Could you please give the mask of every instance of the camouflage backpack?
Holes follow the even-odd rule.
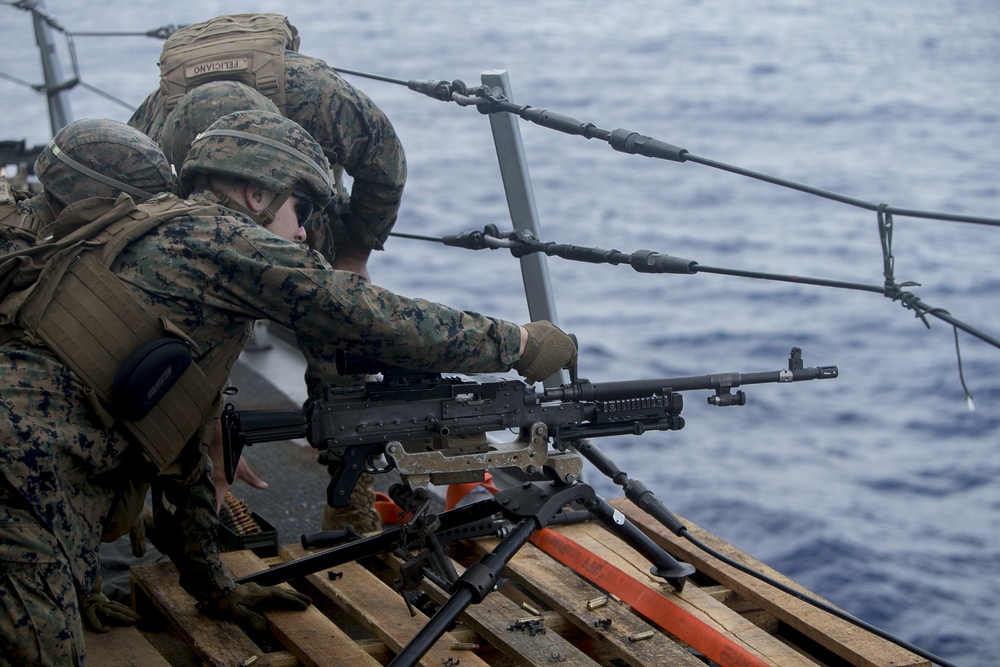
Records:
[[[269,13],[225,15],[185,27],[173,33],[165,42],[159,62],[161,75],[160,90],[168,114],[188,90],[208,81],[225,80],[239,81],[257,90],[272,100],[284,114],[286,104],[285,93],[285,50],[297,51],[299,44],[298,31],[285,16]]]

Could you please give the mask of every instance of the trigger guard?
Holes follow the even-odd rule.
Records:
[[[373,454],[370,454],[365,457],[362,464],[365,472],[374,475],[390,472],[394,467],[390,462],[383,468],[379,468],[375,465],[374,460],[377,457]],[[378,454],[380,457],[381,453]]]

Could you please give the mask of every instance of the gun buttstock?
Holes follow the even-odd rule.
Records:
[[[300,438],[306,436],[308,429],[307,419],[301,410],[250,410],[241,412],[236,410],[234,404],[227,404],[221,417],[222,429],[223,461],[227,482],[233,484],[235,472],[244,448],[255,443]]]

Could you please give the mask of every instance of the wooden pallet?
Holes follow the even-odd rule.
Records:
[[[916,666],[929,664],[908,652],[749,577],[703,553],[661,529],[625,500],[616,505],[677,558],[696,565],[699,571],[679,594],[651,575],[644,559],[596,523],[559,527],[558,532],[606,568],[625,573],[634,585],[646,590],[656,610],[668,609],[677,623],[668,633],[619,597],[598,586],[609,570],[589,568],[598,585],[576,574],[532,544],[525,545],[505,569],[499,590],[467,609],[456,626],[433,645],[419,664],[429,667],[535,665],[605,665],[705,667],[704,655],[673,635],[694,636],[696,646],[704,633],[735,647],[714,660],[722,665],[807,665]],[[160,631],[123,630],[92,637],[87,650],[94,656],[100,645],[115,640],[115,664],[156,665],[372,665],[386,665],[428,620],[419,611],[413,617],[391,583],[401,562],[393,556],[380,556],[318,572],[291,584],[313,597],[314,605],[304,612],[267,612],[271,634],[252,638],[235,624],[211,619],[196,611],[193,600],[177,586],[177,573],[168,562],[133,567],[133,601],[144,617],[162,615],[166,620]],[[454,544],[451,550],[458,573],[494,546],[497,539],[476,539]],[[237,578],[258,571],[268,565],[248,550],[223,555]],[[723,552],[793,585],[785,578],[689,523],[690,532]],[[446,592],[425,581],[426,612],[447,598]],[[154,643],[165,662],[129,657],[130,648],[143,655]],[[274,562],[305,555],[300,545],[288,545]],[[163,651],[160,636],[170,631],[175,648],[179,643],[188,651]],[[537,612],[542,616],[544,633],[524,623]]]

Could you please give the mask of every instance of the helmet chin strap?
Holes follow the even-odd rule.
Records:
[[[271,203],[256,217],[252,216],[257,223],[265,227],[271,223],[275,218],[278,211],[290,197],[293,191],[290,189],[282,193],[279,193]]]
[[[254,213],[246,207],[232,199],[229,195],[223,194],[221,198],[221,202],[224,206],[238,211],[248,216],[261,226],[265,227],[271,223],[276,218],[277,212],[285,202],[291,196],[293,191],[291,189],[277,195],[271,203],[264,209],[258,213]]]
[[[44,191],[41,200],[54,220],[59,215],[60,211],[64,207],[61,202],[58,202],[59,210],[56,207],[57,203],[49,192]]]

